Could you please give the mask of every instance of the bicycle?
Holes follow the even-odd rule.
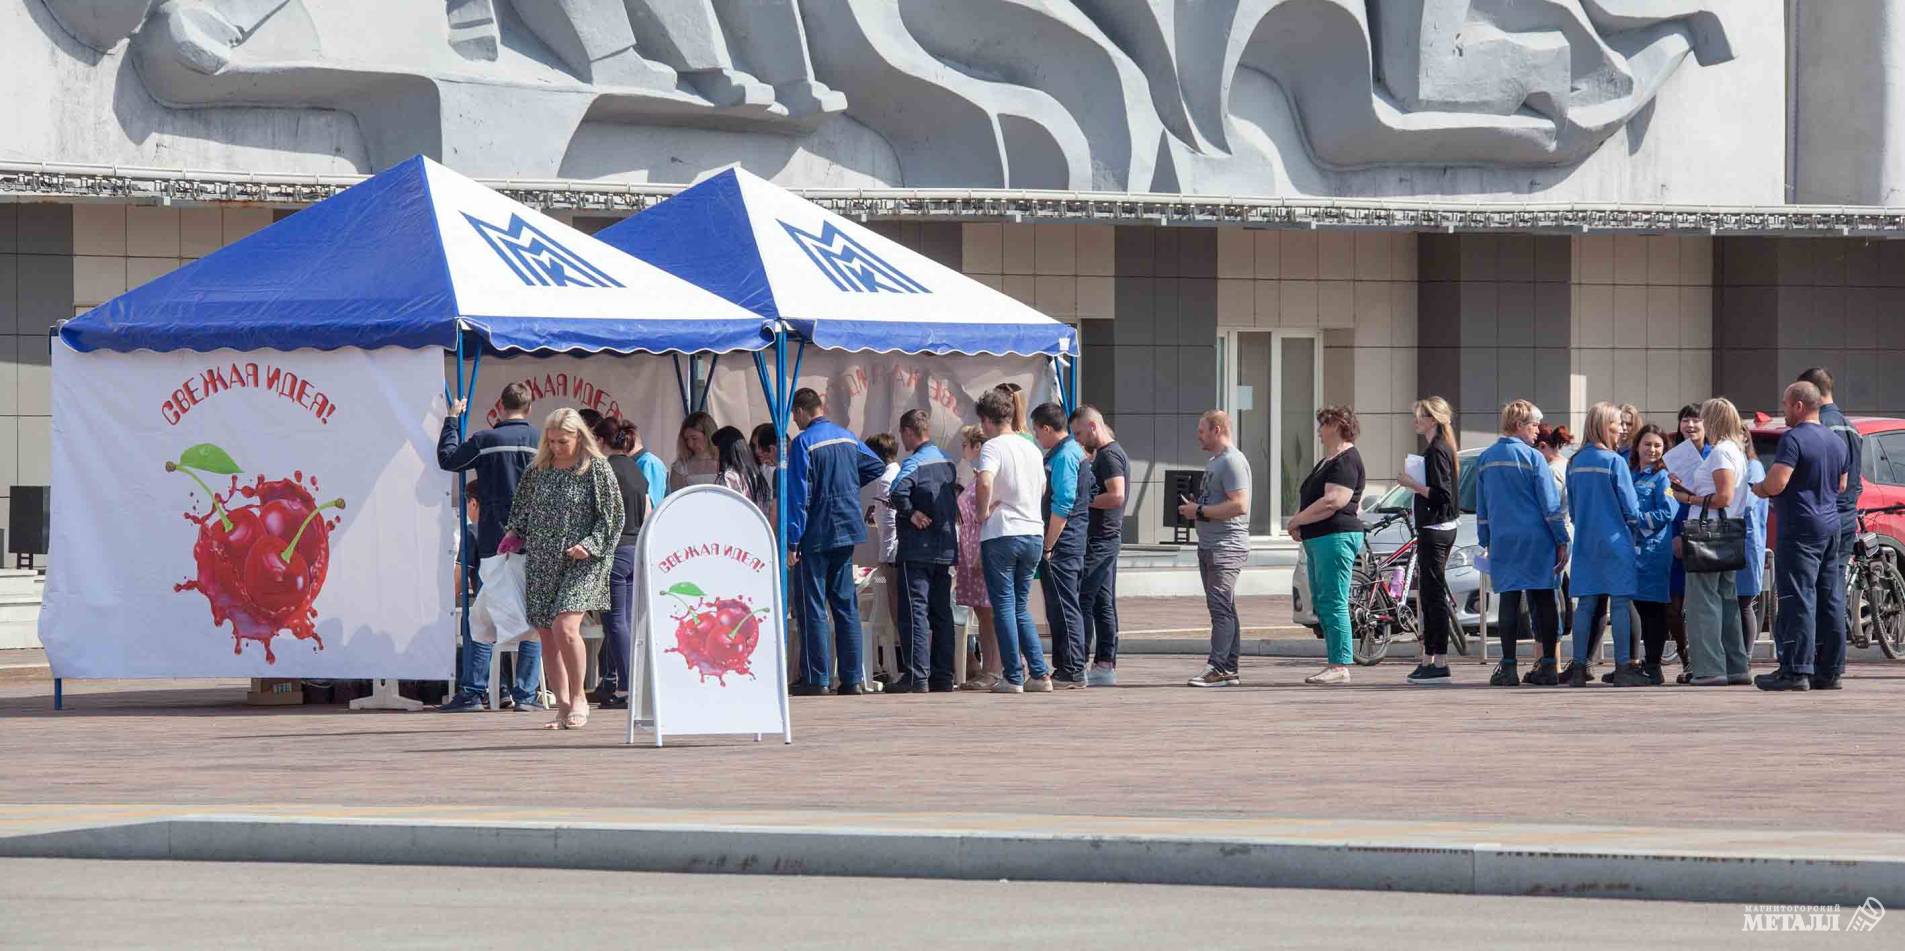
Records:
[[[1365,540],[1352,571],[1349,600],[1353,655],[1356,664],[1369,667],[1382,661],[1395,641],[1412,637],[1420,640],[1420,618],[1410,594],[1416,590],[1418,544],[1410,513],[1407,509],[1385,510],[1383,518],[1364,528]],[[1378,559],[1368,543],[1368,538],[1399,522],[1409,530],[1407,540],[1394,551]],[[1451,618],[1450,644],[1458,654],[1468,654],[1468,634],[1457,618],[1453,597],[1448,597],[1447,617]]]
[[[1848,644],[1865,649],[1876,643],[1888,659],[1905,660],[1905,580],[1890,549],[1880,543],[1877,533],[1867,530],[1868,515],[1905,513],[1905,504],[1857,512],[1859,531],[1855,536],[1852,555],[1848,562],[1846,600]]]

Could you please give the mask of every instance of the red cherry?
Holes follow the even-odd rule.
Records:
[[[251,605],[262,613],[282,622],[288,614],[304,607],[311,580],[308,565],[301,553],[294,551],[288,563],[280,557],[287,544],[283,539],[267,534],[256,543],[245,560],[243,572],[244,586]]]

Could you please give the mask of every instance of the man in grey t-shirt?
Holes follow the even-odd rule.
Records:
[[[1224,411],[1212,410],[1200,416],[1197,433],[1200,448],[1213,454],[1207,463],[1198,499],[1179,499],[1179,515],[1195,521],[1198,535],[1198,563],[1212,622],[1211,647],[1205,672],[1187,682],[1192,687],[1223,687],[1239,684],[1240,625],[1234,602],[1235,584],[1249,553],[1248,515],[1251,474],[1247,458],[1234,448],[1230,418]]]

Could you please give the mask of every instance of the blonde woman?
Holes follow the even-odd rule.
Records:
[[[1636,435],[1646,423],[1641,411],[1634,404],[1622,404],[1618,407],[1620,424],[1619,439],[1617,447],[1618,451],[1624,454],[1631,452]]]
[[[558,717],[544,728],[574,729],[586,725],[589,709],[583,682],[586,669],[586,649],[579,630],[583,612],[609,610],[612,559],[625,519],[622,495],[613,471],[576,410],[566,407],[548,415],[536,455],[517,486],[501,551],[523,551],[527,554],[525,600],[527,618],[537,629],[543,652],[547,679],[558,704]]]
[[[676,461],[669,468],[668,491],[672,493],[688,486],[714,483],[719,475],[718,448],[713,440],[718,428],[713,416],[705,412],[693,412],[685,418],[678,432]]]
[[[1751,684],[1750,659],[1740,636],[1741,620],[1737,599],[1735,570],[1715,572],[1686,572],[1685,621],[1688,644],[1690,683],[1698,687]],[[1700,419],[1710,450],[1698,468],[1690,486],[1675,485],[1675,499],[1689,510],[1688,521],[1721,517],[1738,520],[1744,516],[1750,498],[1746,489],[1745,432],[1736,407],[1724,398],[1714,398],[1700,406]]]
[[[1415,494],[1414,511],[1419,557],[1419,614],[1421,619],[1423,661],[1406,679],[1413,685],[1439,685],[1451,682],[1445,659],[1449,635],[1456,621],[1449,608],[1450,598],[1445,574],[1446,564],[1459,530],[1457,439],[1452,423],[1452,409],[1444,398],[1434,395],[1414,403],[1413,428],[1427,442],[1422,454],[1424,480],[1418,481],[1405,471],[1398,475],[1397,482]]]
[[[1584,688],[1591,680],[1590,648],[1598,633],[1602,607],[1607,607],[1612,616],[1617,667],[1609,683],[1624,687],[1648,685],[1648,680],[1639,665],[1633,663],[1630,606],[1638,585],[1637,564],[1639,553],[1635,538],[1641,515],[1629,463],[1616,452],[1621,426],[1618,407],[1601,401],[1587,409],[1583,447],[1569,460],[1567,500],[1575,534],[1570,589],[1578,600],[1573,627],[1572,661],[1562,675],[1564,685]]]
[[[1500,418],[1501,437],[1478,457],[1476,504],[1478,539],[1488,556],[1491,584],[1498,593],[1503,659],[1490,679],[1490,686],[1558,685],[1558,632],[1556,592],[1560,570],[1568,563],[1569,541],[1558,487],[1546,460],[1533,448],[1543,415],[1531,401],[1516,400],[1504,406]],[[1520,612],[1525,601],[1541,656],[1524,680],[1517,675],[1517,643],[1523,633]]]

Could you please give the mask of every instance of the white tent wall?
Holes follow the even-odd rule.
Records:
[[[449,502],[449,485],[435,465],[435,441],[444,417],[436,353],[428,350],[77,352],[56,341],[53,347],[52,545],[59,564],[49,575],[40,629],[53,669],[62,678],[155,677],[277,677],[447,679],[452,676],[455,636],[451,605],[456,518]],[[207,492],[225,500],[215,511]]]
[[[978,422],[973,406],[985,390],[1011,381],[1027,388],[1032,404],[1060,401],[1049,358],[822,351],[810,348],[802,359],[796,387],[811,387],[825,395],[830,419],[864,437],[879,432],[897,433],[898,417],[914,407],[933,411],[933,440],[952,451],[959,426]],[[558,407],[589,408],[635,421],[648,448],[672,464],[676,457],[675,436],[685,416],[680,390],[691,369],[687,355],[606,354],[541,356],[486,356],[478,372],[468,421],[471,432],[492,424],[502,388],[513,381],[528,383],[536,400],[530,416],[537,423]],[[772,419],[751,354],[730,352],[716,360],[704,354],[697,359],[702,379],[712,378],[705,406],[720,425],[733,425],[745,431]],[[444,371],[454,386],[453,357]]]

